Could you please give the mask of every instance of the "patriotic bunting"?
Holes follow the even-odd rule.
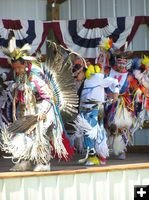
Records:
[[[119,49],[119,48],[123,49],[126,41],[129,43],[131,42],[138,28],[141,23],[149,24],[149,16],[139,16],[133,17],[115,17],[99,19],[74,20],[52,21],[45,21],[23,20],[10,20],[4,19],[0,21],[0,46],[6,47],[8,43],[8,34],[10,30],[14,31],[17,41],[17,46],[22,47],[24,43],[29,43],[32,49],[31,53],[35,53],[39,49],[40,49],[46,38],[50,29],[53,29],[56,37],[61,44],[70,49],[78,53],[85,58],[89,58],[94,59],[98,56],[98,45],[102,37],[109,37],[113,39],[115,47]],[[6,62],[4,55],[0,51],[0,65],[3,66]]]
[[[13,30],[16,38],[16,43],[18,47],[22,47],[24,44],[29,43],[31,46],[31,54],[35,53],[42,45],[43,44],[48,33],[49,28],[43,21],[25,20],[5,20],[5,19],[0,21],[0,46],[7,47],[8,43],[8,35],[10,30]],[[0,53],[0,65],[2,65],[6,64],[6,59],[1,50]]]

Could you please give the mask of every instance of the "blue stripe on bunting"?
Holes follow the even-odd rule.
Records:
[[[80,37],[77,33],[77,20],[71,20],[70,22],[69,20],[68,29],[74,43],[82,47],[89,48],[93,48],[98,47],[96,46],[100,43],[98,42],[102,39],[99,37],[100,38],[88,39]]]
[[[109,37],[110,38],[114,39],[113,40],[113,42],[116,42],[118,39],[120,35],[125,29],[125,17],[118,17],[117,20],[117,27],[114,31]]]
[[[32,44],[33,42],[36,37],[35,28],[35,21],[31,20],[28,20],[28,30],[26,32],[28,36],[27,37],[20,40],[16,40],[16,43],[17,47],[21,47],[20,48],[25,44],[27,43]],[[7,47],[8,45],[8,39],[2,38],[0,36],[0,46]],[[20,29],[16,30],[19,31],[19,30]],[[15,33],[15,30],[14,31]]]
[[[23,45],[27,43],[32,44],[35,38],[36,38],[35,27],[35,21],[31,20],[28,20],[28,25],[29,23],[28,30],[26,32],[28,36],[22,40],[17,40],[16,43],[18,47],[22,47]]]
[[[81,46],[79,47],[92,48],[96,48],[98,45],[101,39],[99,36],[99,38],[89,39],[80,37],[77,33],[77,20],[72,20],[70,21],[69,22],[68,26],[69,34],[70,34],[72,39],[75,44]],[[117,27],[112,34],[108,36],[108,35],[106,36],[112,38],[114,43],[115,42],[116,42],[120,36],[120,35],[125,29],[125,17],[118,17],[117,20]]]
[[[8,45],[8,39],[1,38],[3,36],[0,36],[0,42],[0,46],[5,47],[9,46]]]

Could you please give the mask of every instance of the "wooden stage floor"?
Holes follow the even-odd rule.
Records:
[[[149,153],[127,153],[126,155],[126,159],[124,160],[118,160],[116,157],[112,156],[107,160],[107,164],[103,166],[96,166],[96,168],[99,167],[99,168],[108,167],[122,165],[139,164],[143,164],[148,163],[149,165]],[[51,171],[61,171],[85,169],[91,168],[90,167],[82,165],[77,163],[77,160],[84,157],[84,154],[83,156],[79,154],[75,154],[72,159],[72,160],[67,162],[54,160],[51,161]],[[1,155],[0,160],[0,173],[5,172],[9,172],[9,170],[13,165],[13,164],[10,159],[6,158],[3,158]]]

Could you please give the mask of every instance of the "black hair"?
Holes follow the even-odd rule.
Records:
[[[14,63],[18,61],[22,64],[26,63],[24,62],[26,61],[22,58],[18,58],[18,59],[11,60],[12,63]]]
[[[111,54],[110,57],[109,62],[110,66],[112,66],[116,65],[116,60],[120,58],[123,59],[128,59],[122,54],[115,55]]]
[[[3,80],[2,77],[0,77],[0,93],[2,92],[2,90],[5,90],[7,88],[7,85],[5,85]],[[1,95],[1,94],[0,95]]]
[[[114,55],[112,53],[110,56],[109,62],[110,66],[114,66],[116,63],[116,59]]]
[[[82,65],[80,64],[75,64],[72,69],[72,71],[73,73],[79,70],[80,68],[81,70]]]
[[[114,124],[112,123],[109,128],[109,129],[112,135],[114,132],[116,132],[117,128],[116,124]]]
[[[82,68],[82,65],[80,64],[75,64],[72,69],[72,73],[74,73]],[[84,66],[82,70],[84,73],[86,70],[86,68]]]
[[[85,67],[84,66],[82,71],[85,72],[86,72],[87,68]]]

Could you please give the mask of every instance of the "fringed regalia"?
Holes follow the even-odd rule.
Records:
[[[101,157],[105,158],[109,156],[109,152],[107,144],[107,139],[106,132],[103,125],[102,119],[99,123],[98,119],[99,113],[103,112],[103,103],[105,103],[105,97],[104,88],[111,86],[111,89],[112,87],[114,93],[118,93],[119,91],[118,86],[118,82],[116,79],[107,77],[105,79],[104,74],[94,72],[96,73],[91,73],[90,77],[85,79],[84,83],[84,87],[81,94],[80,105],[80,113],[75,122],[76,133],[76,137],[83,137],[84,139],[84,146],[86,150],[87,148],[87,153],[86,158],[82,161],[86,161],[88,157],[88,153],[90,154],[91,151],[95,151],[94,153]]]
[[[148,69],[144,69],[143,72],[140,65],[139,69],[135,69],[133,72],[135,76],[135,77],[138,81],[138,86],[136,90],[135,96],[135,100],[136,110],[137,119],[135,123],[133,129],[132,127],[132,132],[134,133],[140,128],[141,128],[147,124],[148,124],[149,120],[149,71]],[[145,67],[148,65],[149,65],[149,58],[145,56],[144,60],[143,58],[142,61],[142,62],[146,61],[146,63],[144,63]]]
[[[136,119],[135,115],[134,104],[134,93],[135,93],[133,88],[131,88],[131,82],[133,81],[133,77],[126,69],[126,67],[122,70],[120,66],[118,67],[114,66],[116,67],[111,67],[110,71],[108,75],[110,77],[114,77],[118,79],[119,83],[119,87],[120,91],[119,96],[117,102],[114,103],[110,105],[106,105],[105,108],[105,115],[106,129],[108,130],[109,136],[108,136],[110,147],[115,155],[118,155],[126,151],[127,144],[132,145],[133,133],[132,135],[131,129],[134,125]],[[110,126],[112,126],[115,125],[116,129],[113,134],[110,130],[111,130]],[[110,96],[111,92],[110,88],[106,88],[108,89],[106,91],[108,96]],[[126,62],[125,65],[127,64]]]
[[[69,60],[69,54],[65,62],[63,54],[59,51],[63,48],[58,47],[56,44],[50,43],[50,56],[46,64],[42,67],[35,59],[31,60],[26,54],[26,48],[22,46],[22,49],[14,49],[14,55],[17,51],[17,54],[27,60],[28,60],[25,73],[21,74],[21,75],[14,73],[16,85],[14,93],[13,104],[13,117],[14,123],[4,127],[2,130],[2,134],[1,149],[10,154],[14,163],[19,162],[23,160],[27,161],[31,161],[35,164],[39,165],[40,164],[47,165],[52,157],[64,158],[66,161],[73,153],[73,148],[71,147],[64,127],[63,120],[67,121],[74,117],[77,113],[78,99],[73,81],[73,78],[71,72],[71,63]],[[42,113],[46,116],[43,120],[38,121],[37,118],[38,113]],[[7,49],[3,48],[3,52],[8,55],[13,55],[9,48]]]

